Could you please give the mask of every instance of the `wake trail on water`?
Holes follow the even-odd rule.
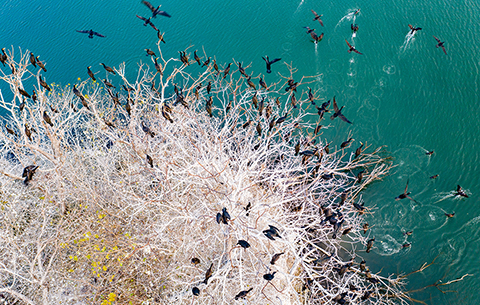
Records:
[[[345,21],[343,20],[348,20],[352,22],[353,23],[355,23],[356,17],[357,15],[354,13],[357,11],[354,11],[350,12],[341,18],[339,22],[336,25],[334,29],[334,32],[338,26],[343,22]]]
[[[301,0],[301,1],[298,6],[294,13],[295,14],[298,12],[304,2],[304,0]]]
[[[413,42],[415,33],[411,34],[410,31],[405,37],[403,45],[401,46],[399,51],[399,55],[402,55],[405,51],[411,44]]]

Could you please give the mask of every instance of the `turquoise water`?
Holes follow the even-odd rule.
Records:
[[[339,1],[324,3],[313,1],[175,1],[170,0],[159,3],[173,18],[156,17],[152,22],[165,33],[166,45],[162,48],[165,57],[178,57],[178,52],[192,46],[189,51],[204,49],[207,56],[215,56],[220,67],[234,59],[252,67],[246,71],[255,75],[266,74],[262,56],[281,57],[282,61],[272,66],[273,73],[264,76],[267,84],[279,80],[279,74],[288,75],[286,61],[298,69],[294,77],[318,75],[316,83],[310,84],[321,98],[329,99],[335,95],[339,105],[345,105],[344,114],[355,124],[349,125],[336,119],[323,134],[339,147],[350,131],[354,136],[353,150],[360,141],[373,146],[385,145],[395,160],[391,175],[369,187],[364,194],[366,206],[373,208],[375,215],[366,217],[372,227],[370,234],[376,237],[376,248],[369,254],[361,253],[373,271],[385,274],[410,272],[439,255],[434,266],[410,278],[407,290],[420,288],[442,278],[444,283],[468,273],[475,275],[444,289],[458,291],[444,295],[432,287],[412,296],[431,304],[478,304],[480,284],[475,277],[480,274],[479,216],[477,195],[480,178],[478,167],[480,146],[479,99],[479,71],[480,3],[473,1],[407,1],[403,0]],[[157,34],[149,27],[144,27],[135,14],[148,16],[148,9],[138,1],[86,1],[4,0],[0,5],[0,48],[30,50],[46,63],[47,72],[43,74],[47,82],[65,85],[88,78],[85,67],[90,66],[103,79],[106,75],[99,62],[112,66],[126,62],[128,77],[135,78],[139,61],[150,64],[144,48],[156,50]],[[324,39],[315,47],[303,26],[315,28],[317,33],[325,33]],[[458,183],[472,195],[462,200],[448,196]],[[412,197],[418,202],[394,200],[404,189],[408,179]],[[92,29],[108,37],[91,39],[74,31]],[[354,11],[360,7],[360,13],[355,20],[360,29],[354,39],[350,30]],[[405,240],[402,231],[415,231],[407,240],[412,243],[410,249],[400,249]],[[408,23],[423,28],[413,38],[408,36]],[[314,21],[310,8],[323,15],[324,28]],[[354,44],[363,55],[348,53],[345,39]],[[448,55],[437,49],[434,35],[444,41]],[[455,217],[447,220],[443,213],[455,211]],[[7,98],[5,85],[0,83],[0,88]],[[425,155],[425,150],[435,150],[432,156]],[[439,173],[436,181],[428,178]],[[109,76],[112,83],[120,80]]]

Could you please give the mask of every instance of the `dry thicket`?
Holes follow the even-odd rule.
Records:
[[[364,146],[357,156],[354,148],[329,144],[307,117],[316,111],[302,85],[314,78],[298,78],[297,109],[291,105],[292,90],[284,91],[288,78],[295,78],[294,72],[266,90],[254,90],[233,66],[230,74],[217,73],[212,65],[194,68],[176,59],[159,59],[160,71],[150,69],[148,64],[140,64],[137,81],[126,79],[124,65],[116,69],[118,82],[128,90],[107,92],[103,84],[88,79],[77,84],[78,95],[69,87],[51,86],[51,92],[40,85],[38,72],[30,67],[27,51],[15,57],[11,49],[6,63],[15,67],[15,73],[3,69],[2,80],[8,83],[15,97],[10,102],[1,97],[1,107],[8,112],[0,132],[0,294],[11,304],[324,304],[362,303],[381,304],[407,303],[409,298],[402,291],[402,277],[388,278],[372,273],[362,263],[361,254],[371,236],[363,230],[364,222],[361,190],[387,173],[390,166],[380,150]],[[36,101],[21,94],[18,88],[36,92]],[[35,88],[22,85],[30,78],[38,79]],[[272,255],[280,253],[278,260],[271,265]],[[315,103],[321,105],[322,97],[315,96]],[[162,75],[166,66],[173,72]],[[257,107],[251,103],[254,96],[258,101]],[[213,88],[207,94],[207,83]],[[273,275],[268,281],[263,275]]]

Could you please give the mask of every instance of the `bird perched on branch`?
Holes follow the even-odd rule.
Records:
[[[243,240],[238,240],[237,245],[239,245],[243,248],[245,249],[250,247],[250,245],[247,241]]]
[[[42,68],[42,69],[45,73],[47,71],[44,64],[39,60],[39,56],[36,56],[36,62],[39,67]]]
[[[92,29],[88,30],[75,30],[80,33],[85,33],[90,35],[87,37],[92,39],[94,35],[100,37],[105,37],[105,36],[99,33],[94,31]]]
[[[152,18],[156,18],[157,15],[161,15],[167,17],[171,17],[169,14],[164,11],[160,10],[161,5],[160,5],[156,8],[147,1],[143,0],[141,2],[149,8],[152,12]]]
[[[26,167],[25,167],[21,176],[25,178],[24,183],[26,185],[28,185],[29,181],[31,181],[35,172],[38,168],[40,166],[30,165]]]
[[[208,279],[213,275],[213,262],[207,271],[206,271],[204,283],[206,284],[208,283]]]
[[[145,133],[149,135],[153,138],[155,135],[156,134],[152,131],[151,131],[149,127],[145,125],[146,124],[142,121],[141,123],[142,129]]]
[[[41,75],[39,75],[39,81],[40,85],[46,89],[47,91],[51,91],[51,89],[46,82],[42,79]]]
[[[228,224],[228,220],[232,219],[231,218],[231,217],[227,211],[228,210],[224,207],[222,210],[222,213],[217,213],[216,218],[217,223],[221,224],[219,223],[221,222],[225,224]]]
[[[93,81],[96,81],[96,79],[93,72],[90,70],[91,66],[88,66],[87,68],[87,72],[89,76],[90,76]]]
[[[50,117],[48,115],[46,111],[43,112],[43,117],[44,121],[50,125],[52,128],[53,126],[53,124]]]
[[[375,242],[375,237],[373,238],[368,240],[367,243],[367,247],[366,251],[368,254],[373,246],[374,240]]]
[[[284,254],[284,252],[280,252],[282,253],[277,253],[272,256],[270,263],[272,265],[274,265],[276,262],[280,257],[280,256]]]
[[[275,240],[274,236],[275,237],[282,238],[279,234],[279,229],[274,226],[270,225],[268,230],[264,230],[263,232],[266,237],[272,240]]]
[[[107,71],[113,74],[117,74],[116,73],[113,69],[113,68],[110,67],[105,65],[104,63],[100,63],[100,65],[102,65],[105,69]]]
[[[31,64],[35,67],[36,67],[36,59],[33,53],[31,51],[30,53],[30,57],[29,59]]]
[[[235,296],[235,300],[242,299],[246,297],[246,296],[253,288],[248,289],[250,290],[245,290],[240,292]]]

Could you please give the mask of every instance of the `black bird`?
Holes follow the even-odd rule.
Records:
[[[270,274],[264,274],[263,277],[265,280],[270,281],[273,279],[276,272],[276,271]]]
[[[268,230],[264,230],[263,232],[265,236],[272,240],[275,240],[274,236],[275,237],[282,238],[279,234],[279,229],[274,226],[270,225]]]
[[[116,73],[111,67],[107,66],[103,63],[100,63],[100,65],[102,65],[105,69],[107,71],[113,74],[117,74]]]
[[[362,295],[361,299],[365,301],[366,300],[371,297],[371,296],[373,293],[373,291],[364,291],[366,292]]]
[[[34,67],[38,67],[36,65],[36,59],[33,53],[31,51],[30,53],[30,62]]]
[[[112,88],[117,88],[111,84],[107,79],[103,79],[104,84],[108,87],[110,88],[114,87]]]
[[[37,100],[37,96],[35,90],[31,90],[33,91],[33,93],[31,97],[33,101],[36,101]]]
[[[25,178],[24,183],[26,185],[28,185],[29,181],[31,181],[35,172],[38,168],[40,166],[30,165],[26,167],[25,167],[23,171],[22,177],[24,177]]]
[[[288,113],[283,116],[277,119],[275,124],[278,124],[276,125],[283,123],[286,119],[288,115]]]
[[[48,123],[52,128],[53,126],[53,124],[50,117],[48,115],[46,111],[44,111],[43,114],[43,118],[47,124]]]
[[[296,89],[298,85],[298,82],[296,82],[292,79],[289,79],[288,81],[288,85],[285,89],[286,92],[289,92],[287,91],[292,90],[296,92]]]
[[[96,81],[96,79],[93,72],[90,70],[91,66],[88,66],[87,68],[87,72],[90,77],[91,77],[93,81]]]
[[[195,287],[193,287],[192,290],[193,295],[197,296],[201,293],[200,292],[199,288]]]
[[[366,262],[365,260],[361,260],[363,261],[359,263],[361,264],[359,265],[360,269],[362,272],[366,270]]]
[[[316,17],[312,20],[315,20],[313,21],[318,20],[322,27],[323,25],[324,27],[323,22],[320,18],[324,15],[322,14],[323,15],[319,15],[313,10],[311,10],[312,12],[315,16]]]
[[[413,231],[408,231],[404,233],[402,234],[408,236],[409,236],[413,234]]]
[[[26,91],[19,87],[18,86],[18,90],[20,94],[28,98],[32,98],[31,97]]]
[[[359,28],[357,24],[351,24],[351,29],[353,33],[356,33],[357,32]]]
[[[274,265],[276,261],[280,258],[280,256],[284,254],[284,252],[280,252],[282,253],[277,253],[272,256],[270,263],[272,265]]]
[[[26,100],[22,99],[22,103],[20,103],[19,107],[21,113],[24,109],[25,107],[25,101]]]
[[[243,76],[248,78],[248,76],[245,71],[244,68],[243,68],[241,63],[239,61],[238,65],[239,69],[238,69],[239,71]]]
[[[408,198],[411,200],[417,202],[414,199],[409,196],[408,195],[412,192],[408,192],[407,194],[409,180],[407,180],[407,183],[405,188],[404,193],[401,194],[395,198],[395,200],[399,200],[403,199]]]
[[[439,175],[437,174],[429,177],[431,178],[429,179],[434,179],[438,178]]]
[[[93,38],[93,35],[95,35],[99,37],[105,37],[105,36],[99,33],[94,31],[92,29],[88,30],[75,30],[80,33],[85,33],[89,34],[88,38]]]
[[[341,148],[345,148],[349,146],[351,141],[353,140],[353,138],[349,138],[348,140],[341,143]]]
[[[146,50],[145,48],[145,50],[147,54],[146,56],[152,56],[156,57],[156,56],[155,52],[147,48]]]
[[[343,105],[340,109],[339,109],[334,96],[333,101],[334,113],[331,117],[331,120],[336,119],[334,118],[338,117],[342,120],[350,124],[352,124],[341,112],[344,107]]]
[[[36,62],[39,67],[42,68],[42,69],[45,73],[47,71],[44,64],[39,59],[38,60],[39,56],[36,56]]]
[[[12,134],[12,135],[16,136],[16,134],[13,129],[11,129],[7,126],[5,124],[5,127],[8,133]]]
[[[365,209],[364,204],[364,202],[361,204],[354,202],[353,205],[358,211],[360,214],[364,214],[363,213]]]
[[[154,64],[157,71],[162,77],[163,75],[163,71],[161,66],[158,62],[157,59],[159,58],[155,58],[154,60]]]
[[[207,271],[205,275],[205,278],[204,283],[207,284],[209,278],[212,276],[213,272],[213,262]]]
[[[157,36],[161,42],[166,43],[163,37],[165,35],[159,32],[161,31],[157,29]]]
[[[246,297],[246,296],[253,288],[248,289],[250,290],[245,290],[240,292],[235,296],[235,300],[242,299]]]
[[[260,76],[259,83],[261,86],[262,87],[266,90],[268,91],[268,87],[262,78],[262,76],[261,78]]]
[[[206,100],[206,110],[210,117],[213,117],[212,107],[213,103],[212,96],[211,97],[210,95],[208,100]]]
[[[360,147],[357,148],[355,152],[355,158],[356,158],[361,154],[362,150],[362,149],[364,145],[361,141],[360,144],[361,144]]]
[[[207,94],[211,94],[210,93],[212,86],[210,81],[207,85],[206,90],[207,90]]]
[[[315,105],[314,99],[315,100],[314,96],[312,92],[312,89],[309,87],[308,97],[310,102],[313,104],[311,105]]]
[[[232,63],[229,63],[225,69],[224,70],[224,75],[223,79],[225,79],[228,74],[230,70],[230,67]]]
[[[150,25],[155,31],[159,31],[158,28],[156,28],[154,24],[150,21],[151,17],[149,18],[141,17],[143,16],[136,15],[136,17],[144,21],[144,26]]]
[[[433,149],[432,151],[428,151],[424,154],[428,155],[432,155],[434,153]]]
[[[367,223],[365,223],[362,228],[363,228],[364,234],[366,234],[366,233],[369,228],[369,224]]]
[[[152,169],[154,166],[152,157],[147,154],[146,157],[147,162],[151,167]]]
[[[456,194],[455,192],[454,196],[461,196],[467,198],[469,197],[465,192],[460,185],[457,185]]]
[[[2,53],[1,55],[0,53],[0,61],[3,65],[4,67],[5,65],[6,60],[7,62],[8,57],[5,52],[5,48],[3,48],[1,49]]]
[[[195,265],[201,264],[200,263],[200,259],[196,258],[198,257],[194,257],[191,259],[191,263]]]
[[[219,223],[221,222],[225,224],[228,224],[228,220],[232,219],[231,218],[231,217],[227,211],[228,210],[224,207],[222,210],[222,213],[217,213],[216,218],[217,223]]]
[[[201,65],[200,59],[196,53],[197,52],[195,49],[194,54],[194,58],[197,62],[200,67]]]
[[[438,43],[436,46],[437,48],[440,47],[442,48],[445,54],[447,54],[446,50],[444,46],[444,43],[446,42],[441,42],[437,37],[433,36]]]
[[[207,57],[209,58],[203,63],[202,67],[207,66],[209,65],[211,57]]]
[[[411,243],[404,243],[402,246],[402,248],[406,248],[411,246]]]
[[[270,61],[268,56],[263,57],[262,58],[266,63],[266,65],[267,73],[271,73],[271,66],[272,64],[281,60],[281,58],[276,58]]]
[[[145,125],[146,124],[142,121],[141,123],[142,129],[145,133],[149,135],[153,138],[155,135],[156,134],[152,131],[151,131],[149,127]]]
[[[249,86],[255,90],[256,90],[256,88],[255,84],[251,81],[251,76],[250,76],[247,78],[247,82]]]
[[[185,65],[189,65],[190,64],[189,62],[188,55],[187,57],[186,52],[182,51],[179,51],[180,54],[180,58],[183,64],[184,63]]]
[[[250,247],[250,245],[247,241],[243,240],[238,240],[237,244],[241,246],[241,247],[245,249]]]
[[[25,135],[27,136],[30,141],[32,141],[31,134],[32,136],[31,132],[32,132],[28,126],[27,124],[23,125],[25,126],[24,132],[25,130]]]
[[[421,30],[423,29],[419,27],[413,27],[412,25],[408,24],[409,28],[411,29],[410,34],[411,34],[413,35],[416,31]]]
[[[325,112],[329,112],[329,110],[327,109],[331,102],[331,100],[327,100],[329,101],[322,103],[321,107],[316,106],[318,113],[318,114],[320,117],[320,119],[322,119],[324,115]]]
[[[42,79],[41,75],[39,75],[39,81],[40,85],[46,89],[46,90],[51,91],[51,89],[46,82]]]
[[[366,251],[368,254],[373,246],[374,240],[375,242],[375,237],[373,238],[368,240],[367,243],[367,247]]]
[[[153,15],[151,16],[154,18],[156,18],[157,15],[161,15],[167,17],[172,17],[169,14],[164,11],[159,10],[161,6],[160,4],[157,8],[156,8],[151,5],[148,1],[142,0],[142,3],[146,5],[152,12]]]
[[[357,50],[351,45],[350,44],[347,40],[345,40],[349,48],[348,52],[351,53],[349,52],[353,52],[352,51],[361,55],[364,55]]]

